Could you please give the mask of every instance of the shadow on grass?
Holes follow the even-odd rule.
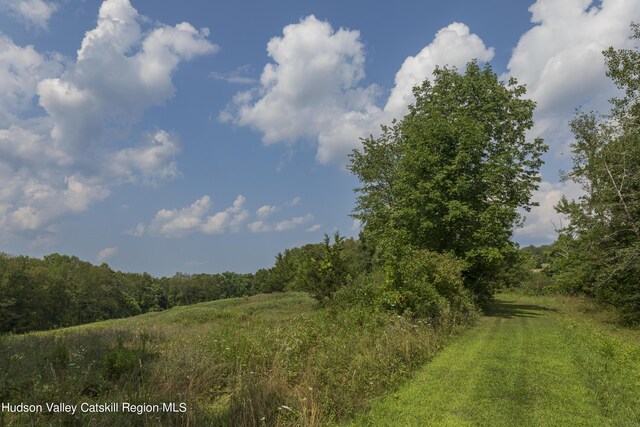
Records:
[[[525,304],[517,304],[513,301],[509,301],[497,298],[496,298],[484,309],[484,314],[488,316],[495,317],[513,318],[514,317],[538,317],[543,315],[547,312],[557,312],[557,309],[537,305]]]

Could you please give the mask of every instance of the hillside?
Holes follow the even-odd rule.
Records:
[[[422,321],[356,307],[339,309],[321,308],[308,294],[291,292],[230,299],[172,308],[166,311],[95,323],[47,332],[0,336],[0,402],[39,404],[43,409],[34,413],[12,413],[3,410],[1,422],[7,425],[155,425],[159,423],[171,425],[323,425],[345,419],[367,408],[372,398],[383,395],[432,357],[458,327],[448,321],[434,327]],[[69,412],[51,413],[45,405],[51,402],[69,404]],[[118,403],[117,412],[110,409],[114,403]],[[175,407],[161,408],[175,402]]]

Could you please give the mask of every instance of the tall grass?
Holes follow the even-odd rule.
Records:
[[[255,426],[266,425],[324,425],[351,417],[405,378],[418,366],[429,360],[462,325],[452,319],[431,325],[427,322],[360,307],[319,309],[314,301],[301,292],[225,300],[175,308],[162,313],[151,313],[133,318],[109,321],[53,332],[1,337],[0,342],[0,401],[16,403],[64,402],[74,404],[82,402],[187,403],[188,411],[135,414],[86,413],[73,415],[47,414],[2,414],[2,422],[8,425],[38,424],[51,425],[178,425],[182,426],[219,425]]]

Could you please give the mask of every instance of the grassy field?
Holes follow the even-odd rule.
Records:
[[[186,412],[141,412],[95,413],[91,412],[18,414],[0,413],[0,425],[19,426],[115,425],[120,426],[170,425],[183,426],[224,425],[331,425],[355,419],[351,425],[392,426],[640,426],[640,331],[618,327],[611,314],[581,299],[502,294],[474,327],[451,339],[463,326],[446,323],[435,325],[365,308],[320,309],[305,293],[287,293],[223,300],[54,331],[0,337],[0,402],[29,403],[105,404],[112,402],[139,404],[185,403]]]
[[[475,327],[464,333],[448,346],[401,389],[374,404],[370,412],[359,418],[351,425],[360,426],[640,426],[640,331],[621,328],[613,321],[612,315],[585,300],[563,297],[544,297],[504,294],[498,296],[488,312]]]
[[[319,309],[316,302],[304,293],[285,293],[224,300],[179,307],[126,319],[113,320],[54,331],[0,337],[0,402],[43,404],[50,402],[100,404],[128,402],[134,404],[186,403],[186,412],[145,412],[140,414],[120,411],[116,413],[52,413],[18,414],[0,413],[0,425],[14,426],[31,425],[109,425],[120,426],[175,425],[184,426],[223,425],[325,425],[347,419],[367,408],[373,399],[396,387],[413,372],[433,357],[460,327],[446,322],[435,325],[365,308]]]

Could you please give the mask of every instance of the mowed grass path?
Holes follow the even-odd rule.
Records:
[[[453,341],[402,389],[374,403],[370,412],[356,420],[352,425],[367,426],[640,426],[640,340],[637,331],[624,330],[584,312],[589,310],[582,301],[516,295],[500,295],[477,325]]]

